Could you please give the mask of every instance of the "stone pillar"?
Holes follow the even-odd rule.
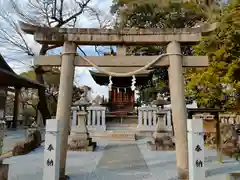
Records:
[[[203,120],[198,116],[196,116],[192,118],[194,119],[188,119],[187,125],[188,129],[188,142],[189,162],[189,180],[205,180],[205,176],[204,159],[204,143],[203,134],[204,136],[203,129]]]
[[[61,70],[60,81],[59,93],[57,107],[56,119],[61,121],[60,126],[61,128],[60,133],[61,131],[60,138],[61,141],[60,146],[60,178],[64,179],[65,175],[66,158],[67,154],[68,140],[69,128],[71,112],[72,96],[73,90],[74,68],[74,64],[75,56],[74,52],[76,51],[76,46],[74,43],[70,42],[64,42],[62,58]]]
[[[172,112],[174,128],[176,148],[176,156],[179,180],[184,180],[188,179],[188,157],[187,130],[187,113],[185,101],[185,96],[184,81],[182,65],[182,57],[179,55],[169,55],[170,66],[169,69],[169,80],[171,99]],[[174,41],[167,46],[167,53],[181,53],[180,45],[178,42]]]
[[[46,123],[45,145],[44,152],[44,159],[43,176],[43,180],[59,180],[59,168],[60,142],[60,134],[59,136],[60,125],[59,121],[55,119],[48,119]]]
[[[72,112],[72,120],[71,127],[75,127],[77,124],[77,112],[79,108],[80,107],[73,107],[71,108]]]

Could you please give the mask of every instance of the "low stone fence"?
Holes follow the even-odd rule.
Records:
[[[163,118],[165,122],[166,128],[170,130],[172,129],[172,124],[171,111],[169,110],[160,110],[156,107],[139,107],[138,110],[138,125],[137,130],[140,131],[155,131],[158,119],[161,118]],[[157,114],[158,113],[162,113],[162,116],[159,117]]]
[[[88,113],[86,124],[89,131],[105,131],[106,129],[106,107],[98,106],[91,106],[86,108]],[[79,108],[77,107],[72,107],[72,126],[76,126],[77,124],[77,113],[79,110]]]
[[[106,129],[106,107],[98,106],[91,106],[87,108],[88,113],[87,122],[87,126],[89,130],[98,131],[105,131]]]
[[[223,124],[240,124],[240,115],[232,114],[219,114],[219,119],[222,125]]]

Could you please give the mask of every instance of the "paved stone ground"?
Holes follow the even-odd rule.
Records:
[[[66,171],[71,178],[71,180],[176,180],[176,165],[175,152],[154,152],[147,149],[146,142],[147,139],[143,139],[136,142],[109,142],[103,141],[98,143],[99,145],[96,152],[68,152],[67,167]],[[4,161],[4,163],[10,163],[9,180],[42,180],[43,152],[43,147],[42,147],[27,155],[11,158]],[[240,164],[233,160],[225,157],[223,165],[216,162],[216,153],[206,149],[206,158],[205,163],[207,180],[226,180],[226,174],[229,170],[236,171],[240,171]]]
[[[127,143],[127,142],[123,144],[119,143],[117,143],[109,144],[105,147],[103,155],[98,164],[96,168],[95,174],[98,178],[99,179],[103,180],[114,179],[117,175],[117,179],[122,180],[127,180],[146,179],[150,177],[151,177],[151,175],[147,165],[142,154],[141,153],[137,144],[135,143]]]
[[[5,153],[11,150],[15,144],[15,143],[25,139],[25,134],[26,130],[24,129],[20,129],[16,130],[7,130],[5,133],[5,135],[3,147],[3,153]]]

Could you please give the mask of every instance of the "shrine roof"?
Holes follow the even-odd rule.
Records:
[[[19,87],[34,88],[38,88],[43,87],[45,86],[41,84],[36,81],[26,78],[16,74],[12,69],[6,62],[0,53],[0,78],[1,76],[0,86],[10,86]]]
[[[108,85],[109,81],[109,76],[106,74],[102,73],[98,71],[92,71],[90,70],[89,72],[97,84],[102,85]],[[150,70],[145,70],[135,75],[136,79],[136,85],[143,85],[147,83],[151,79],[152,75]],[[128,76],[130,77],[112,77],[113,85],[115,86],[122,87],[129,86],[130,88],[132,81],[132,76]],[[111,72],[120,73],[125,73],[134,71],[138,69],[139,68],[133,67],[108,67],[104,68],[104,69]]]

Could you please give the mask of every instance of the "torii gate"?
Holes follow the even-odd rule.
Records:
[[[147,64],[151,64],[152,67],[169,67],[169,80],[174,128],[176,139],[176,152],[177,166],[179,175],[179,179],[188,179],[188,162],[186,121],[187,117],[185,99],[184,80],[182,67],[208,67],[208,58],[205,56],[182,56],[180,46],[181,43],[196,43],[200,41],[202,34],[212,31],[216,26],[206,25],[204,27],[180,29],[124,29],[120,31],[116,31],[111,29],[94,29],[72,28],[52,28],[40,27],[28,24],[21,23],[21,27],[24,32],[34,35],[35,40],[41,44],[63,45],[63,51],[61,56],[41,56],[35,59],[35,66],[61,66],[60,84],[56,118],[62,121],[61,126],[61,147],[60,174],[61,178],[65,176],[65,171],[66,157],[70,115],[70,109],[72,101],[72,95],[74,72],[74,66],[90,67],[94,64],[100,67],[137,67],[141,68]],[[76,45],[117,45],[117,56],[91,57],[86,57],[76,56]],[[167,54],[160,56],[126,56],[126,46],[135,45],[162,45],[167,43]]]

